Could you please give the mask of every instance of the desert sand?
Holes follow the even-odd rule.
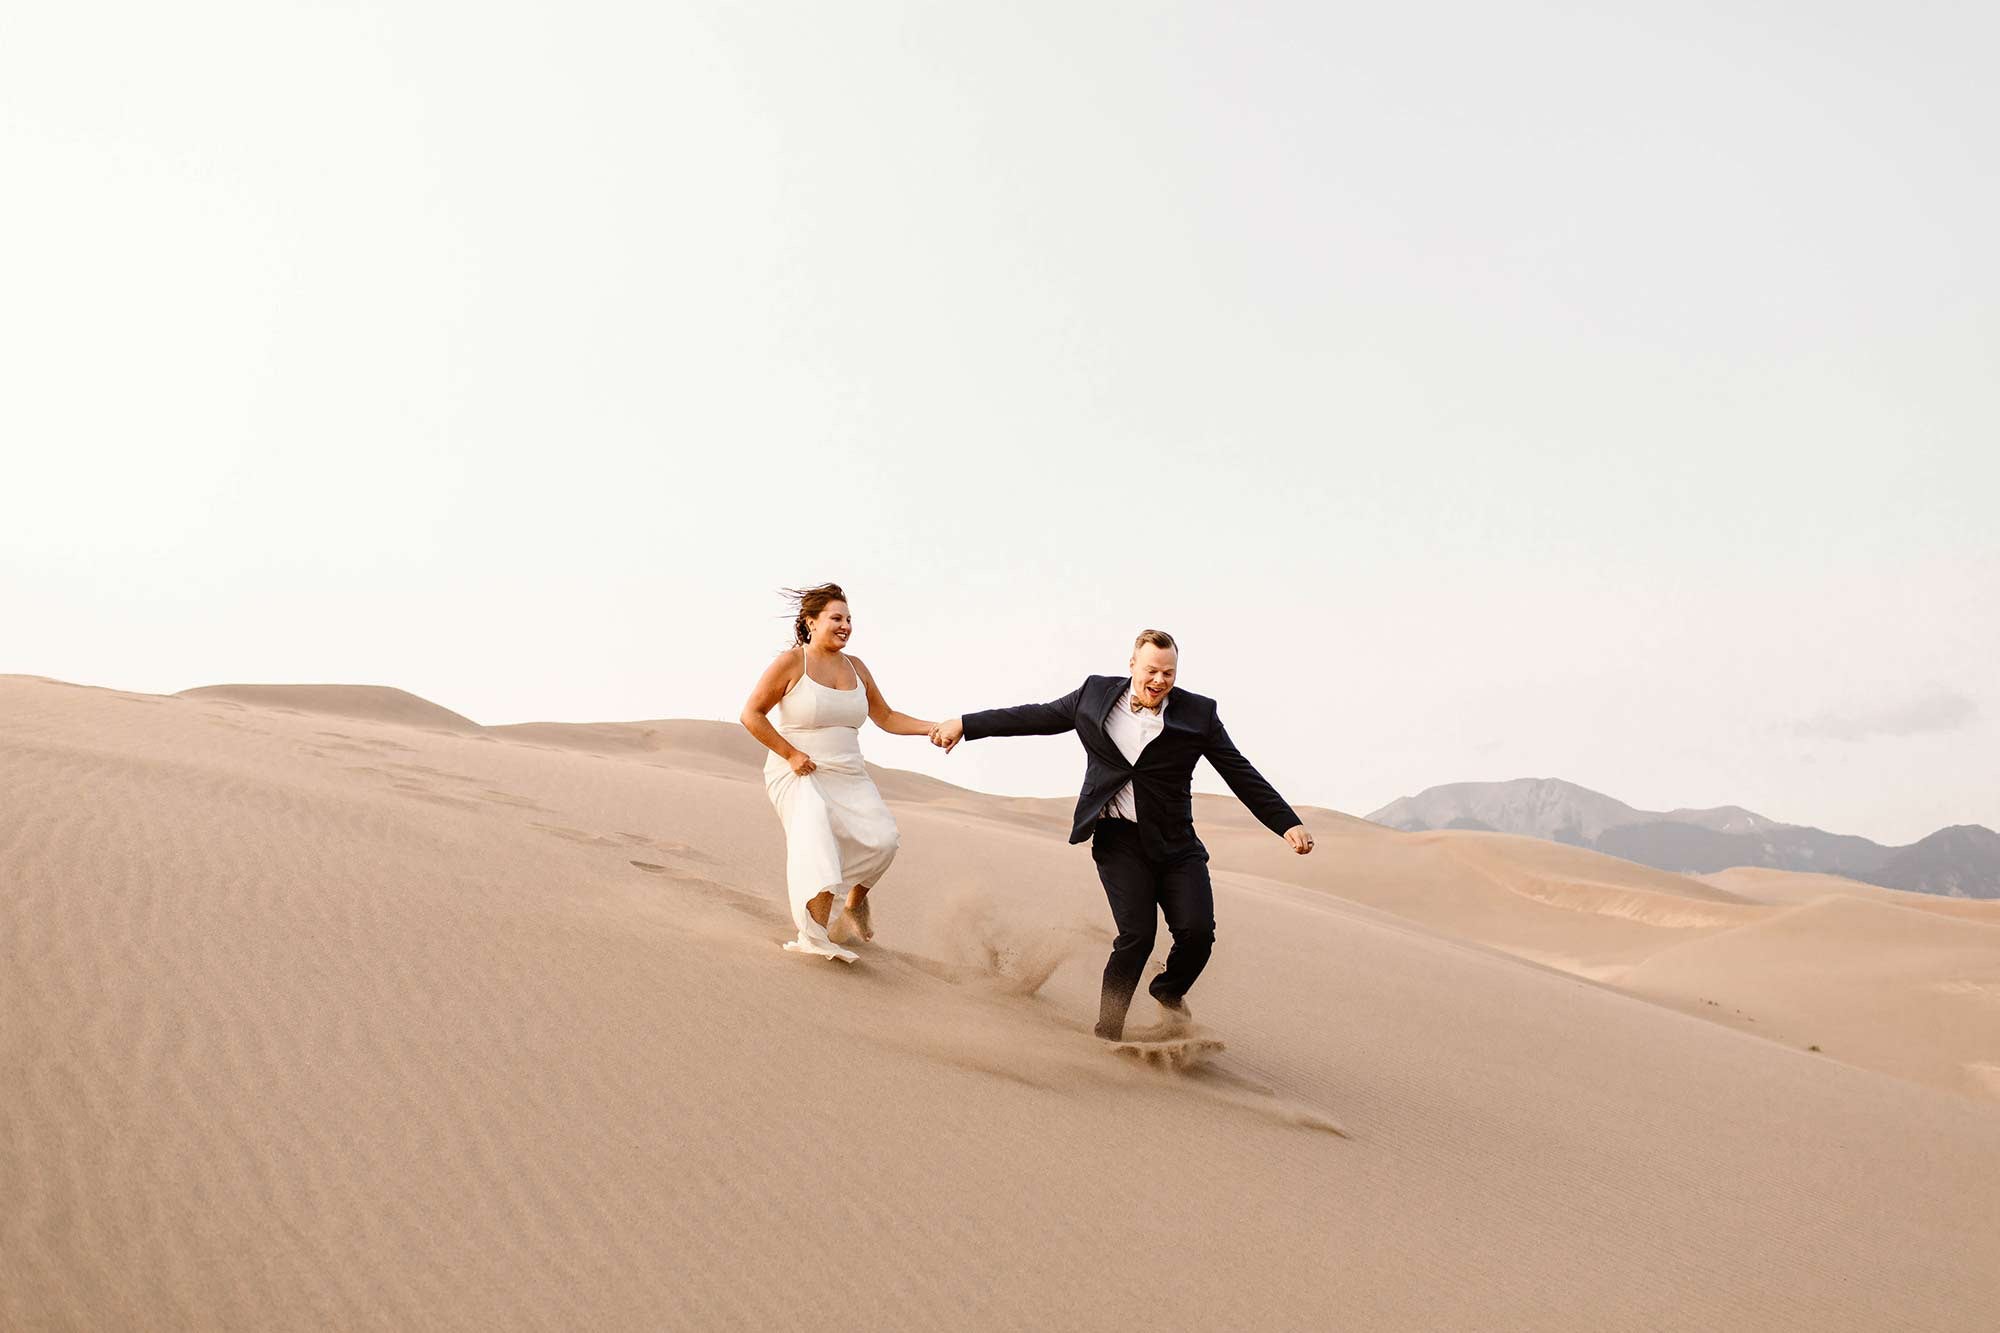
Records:
[[[991,797],[890,768],[878,776],[903,830],[902,856],[874,896],[879,937],[854,968],[784,953],[783,841],[741,729],[698,721],[489,727],[404,692],[353,686],[223,686],[164,697],[0,676],[0,1327],[1699,1329],[1992,1330],[2000,1315],[2000,909],[1767,870],[1686,878],[1531,839],[1467,832],[1399,833],[1332,812],[1309,812],[1320,849],[1298,859],[1227,799],[1202,797],[1197,815],[1217,870],[1218,950],[1194,998],[1200,1026],[1227,1050],[1186,1073],[1121,1062],[1087,1035],[1109,924],[1086,849],[1065,846],[1066,803]],[[888,765],[923,743],[866,731],[863,746]]]

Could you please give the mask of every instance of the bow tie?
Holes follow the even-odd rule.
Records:
[[[1135,714],[1146,712],[1157,715],[1159,711],[1157,707],[1148,708],[1135,694],[1129,700],[1131,712]]]

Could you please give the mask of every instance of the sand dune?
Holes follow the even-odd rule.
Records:
[[[1865,883],[1838,876],[1755,867],[1739,867],[1695,877],[1706,883],[1734,892],[1750,900],[1773,904],[1798,905],[1834,895],[1851,896],[1964,919],[2000,924],[2000,901],[1965,899],[1902,890]]]
[[[1982,1070],[2000,1060],[2000,927],[1969,923],[1858,896],[1830,895],[1736,930],[1677,945],[1636,966],[1620,983],[1635,992],[1681,1003],[1695,1002],[1752,1016],[1771,1039],[1815,1047],[1860,1064],[1981,1096],[1992,1092]]]
[[[753,774],[762,767],[764,749],[737,724],[689,720],[654,720],[645,722],[584,724],[537,722],[496,726],[484,729],[491,737],[551,748],[611,755],[652,754],[671,756],[676,765],[705,767],[733,774]]]
[[[1671,942],[1756,919],[1769,909],[1722,889],[1577,848],[1504,834],[1450,831],[1403,833],[1353,819],[1330,825],[1315,816],[1324,857],[1290,858],[1260,829],[1224,830],[1207,839],[1216,863],[1318,889],[1391,912],[1451,936],[1478,942],[1594,979],[1609,979]]]
[[[2000,1011],[1972,1002],[1967,977],[2000,967],[2000,904],[1936,898],[1820,875],[1745,868],[1697,878],[1675,875],[1586,850],[1513,835],[1454,831],[1408,833],[1342,824],[1338,855],[1289,865],[1247,833],[1209,840],[1219,863],[1317,887],[1424,924],[1440,932],[1600,982],[1715,1022],[1966,1095],[1994,1098],[2000,1089],[1985,1067],[2000,1066]],[[1825,919],[1868,920],[1839,905],[1881,906],[1882,937],[1866,929],[1801,933],[1806,922]],[[1903,942],[1892,967],[1883,954],[1890,937]],[[1888,928],[1912,921],[1929,931]]]
[[[881,942],[852,970],[782,953],[781,836],[747,750],[707,724],[465,729],[283,696],[148,696],[0,676],[0,1326],[836,1327],[1988,1329],[2000,1323],[2000,1112],[1989,1090],[1946,1086],[1986,1047],[1995,931],[1983,923],[1856,899],[1799,905],[1494,834],[1399,834],[1341,816],[1314,815],[1321,851],[1299,859],[1216,800],[1201,804],[1216,862],[1221,931],[1199,1018],[1229,1049],[1186,1075],[1124,1065],[1085,1033],[1106,924],[1086,854],[1048,832],[1063,803],[1010,801],[887,774],[905,850],[877,897]],[[1782,1040],[1681,1013],[1687,988],[1721,986]],[[1856,1050],[1804,1051],[1789,1003],[1855,1037]],[[1916,992],[1956,1006],[1943,1028],[1868,1005]],[[1647,999],[1522,960],[1538,953],[1623,974]],[[1846,995],[1812,975],[1813,959],[1846,969]],[[893,764],[904,742],[869,732],[870,754]],[[1860,1040],[1871,1031],[1922,1051],[1898,1054]]]
[[[236,684],[199,687],[181,692],[179,697],[239,702],[284,712],[324,714],[461,733],[473,733],[482,729],[471,719],[410,693],[391,687],[356,685],[270,684]]]

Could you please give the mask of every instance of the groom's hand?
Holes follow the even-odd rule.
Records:
[[[1285,840],[1299,856],[1308,854],[1313,850],[1314,840],[1304,824],[1294,826],[1285,833]]]
[[[935,726],[931,733],[931,742],[949,752],[959,743],[963,736],[963,724],[960,718],[952,718]]]

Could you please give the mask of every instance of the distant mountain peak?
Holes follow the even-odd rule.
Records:
[[[1560,778],[1519,778],[1496,782],[1463,782],[1439,785],[1389,803],[1368,816],[1369,821],[1406,831],[1445,829],[1489,830],[1584,846],[1655,868],[1686,873],[1710,873],[1736,866],[1755,866],[1835,874],[1895,888],[1975,898],[2000,897],[2000,833],[1972,823],[1946,827],[1905,848],[1884,847],[1867,839],[1777,821],[1737,805],[1649,812]]]
[[[1372,821],[1408,831],[1446,827],[1457,821],[1475,821],[1493,829],[1584,845],[1608,828],[1643,818],[1642,813],[1613,798],[1559,778],[1526,777],[1497,782],[1467,782],[1431,787],[1413,797],[1400,798],[1367,817]]]

